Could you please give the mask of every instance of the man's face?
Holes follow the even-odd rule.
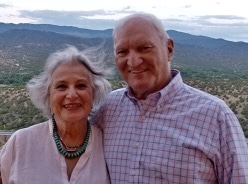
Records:
[[[131,87],[132,91],[136,98],[140,99],[144,99],[150,94],[158,91],[168,84],[171,77],[170,70],[169,57],[171,56],[173,49],[173,40],[162,39],[152,25],[147,22],[143,20],[132,19],[132,20],[127,21],[119,27],[117,28],[116,33],[114,37],[114,49],[115,59],[117,67],[121,74],[123,78],[127,83]],[[172,49],[168,49],[167,44],[169,44]]]

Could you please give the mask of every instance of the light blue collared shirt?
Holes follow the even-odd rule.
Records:
[[[169,84],[160,91],[150,95],[146,100],[137,100],[131,95],[130,90],[122,88],[111,92],[96,116],[92,120],[93,123],[97,123],[103,130],[104,148],[105,156],[110,175],[111,183],[116,184],[138,183],[143,184],[179,183],[186,184],[209,184],[220,183],[227,184],[231,183],[236,184],[248,184],[248,149],[244,134],[240,125],[235,115],[228,107],[223,100],[199,90],[191,87],[183,83],[180,73],[176,70],[172,70],[173,78]]]

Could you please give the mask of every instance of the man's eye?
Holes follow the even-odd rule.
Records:
[[[117,53],[117,55],[121,56],[126,54],[127,52],[127,50],[119,50],[115,53]]]
[[[146,51],[152,49],[152,46],[143,46],[141,49],[144,51]]]

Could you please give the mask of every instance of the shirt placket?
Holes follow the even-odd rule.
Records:
[[[144,128],[146,119],[146,115],[144,109],[141,107],[143,106],[139,104],[139,113],[134,120],[135,125],[134,132],[133,132],[131,140],[134,140],[132,144],[132,149],[130,171],[129,173],[130,177],[129,182],[132,183],[139,183],[143,180],[140,180],[140,177],[142,177],[139,169],[140,167],[139,165],[141,160],[143,144],[143,140],[144,136],[143,137],[144,132]]]

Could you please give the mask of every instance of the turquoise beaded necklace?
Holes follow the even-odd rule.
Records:
[[[87,122],[87,131],[86,136],[84,142],[79,150],[73,153],[71,153],[63,149],[62,143],[61,143],[59,135],[58,135],[56,122],[54,118],[55,117],[52,117],[53,127],[53,135],[55,143],[60,154],[61,154],[67,158],[75,158],[81,156],[85,151],[88,144],[89,139],[90,137],[91,127],[89,122]]]

